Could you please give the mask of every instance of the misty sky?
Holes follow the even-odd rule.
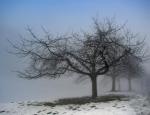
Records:
[[[34,32],[41,36],[43,35],[41,28],[43,25],[50,33],[59,34],[64,33],[68,33],[73,31],[77,32],[83,30],[90,30],[92,23],[92,18],[97,17],[100,19],[107,17],[115,17],[117,22],[121,24],[127,21],[127,26],[134,32],[138,32],[141,36],[145,36],[147,37],[146,41],[150,47],[150,0],[0,0],[0,102],[17,101],[27,100],[50,99],[58,97],[90,95],[91,91],[89,81],[86,81],[81,84],[76,84],[73,80],[77,77],[69,77],[65,77],[59,80],[40,79],[38,80],[29,80],[21,79],[16,76],[15,70],[22,70],[27,64],[27,60],[23,60],[15,56],[8,53],[8,51],[13,50],[7,40],[8,39],[16,43],[19,39],[18,35],[21,34],[22,36],[30,38],[26,31],[27,24],[32,28]]]

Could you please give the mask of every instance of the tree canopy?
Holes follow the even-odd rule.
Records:
[[[75,33],[65,36],[67,35],[56,36],[50,35],[44,30],[46,37],[41,39],[33,32],[31,28],[28,28],[28,32],[32,35],[32,39],[22,39],[20,44],[14,45],[13,46],[15,49],[15,54],[20,55],[24,57],[29,57],[30,61],[29,67],[23,72],[19,72],[19,76],[24,78],[31,79],[40,78],[42,77],[57,78],[64,74],[68,72],[76,73],[82,75],[91,79],[92,85],[92,96],[94,99],[97,95],[97,83],[96,78],[101,75],[104,75],[109,72],[111,68],[121,63],[122,60],[131,55],[140,60],[142,60],[143,56],[143,48],[142,46],[144,42],[143,40],[139,41],[135,35],[129,31],[125,31],[124,26],[120,26],[110,20],[106,20],[101,23],[97,20],[94,20],[94,25],[91,32]]]

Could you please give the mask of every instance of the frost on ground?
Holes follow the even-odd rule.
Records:
[[[54,105],[51,103],[46,103],[46,104],[39,102],[28,102],[14,103],[10,103],[0,104],[0,115],[150,115],[150,103],[148,98],[140,96],[136,96],[132,97],[128,98],[130,99],[117,100],[105,101],[97,102],[93,101],[89,103],[79,104],[58,104]]]

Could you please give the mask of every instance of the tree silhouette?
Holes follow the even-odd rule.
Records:
[[[123,63],[124,67],[124,71],[123,75],[124,73],[123,77],[124,75],[128,80],[128,86],[129,86],[128,90],[131,91],[132,91],[132,81],[130,81],[134,78],[142,77],[143,74],[144,76],[144,70],[141,64],[141,60],[138,59],[130,55],[131,56],[127,56],[124,60]]]
[[[123,58],[125,59],[122,59],[121,63],[115,66],[113,66],[111,67],[109,72],[106,75],[112,78],[112,90],[110,91],[117,91],[116,88],[116,80],[118,79],[120,82],[119,78],[120,79],[124,77],[128,79],[129,92],[130,91],[132,91],[132,84],[131,80],[134,78],[137,78],[142,77],[143,73],[144,75],[144,69],[142,65],[142,60],[139,58],[135,57],[132,55],[128,55]]]
[[[62,76],[60,75],[67,73],[67,72],[76,73],[83,77],[87,77],[91,79],[92,87],[92,98],[97,98],[97,77],[104,75],[110,71],[111,67],[113,67],[120,63],[122,59],[129,55],[133,55],[138,58],[140,58],[141,52],[135,52],[136,49],[141,48],[140,46],[142,42],[135,42],[131,44],[128,40],[130,36],[130,41],[134,38],[133,36],[128,33],[124,32],[124,26],[120,26],[116,24],[112,21],[107,19],[101,23],[94,19],[94,27],[91,32],[84,32],[80,34],[74,33],[67,36],[66,35],[58,36],[54,37],[54,36],[48,34],[48,33],[44,28],[45,35],[46,33],[46,38],[42,39],[35,35],[31,28],[28,28],[28,32],[32,35],[32,39],[22,39],[20,43],[16,45],[12,44],[15,49],[15,54],[25,57],[29,57],[30,61],[29,67],[23,72],[18,72],[20,77],[31,79],[42,78],[40,77],[58,78]]]

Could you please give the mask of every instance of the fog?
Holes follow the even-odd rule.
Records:
[[[117,22],[121,24],[127,21],[127,25],[133,32],[137,32],[141,37],[146,36],[146,42],[149,48],[150,44],[150,10],[149,6],[150,4],[149,0],[114,0],[81,0],[77,0],[73,1],[69,0],[44,0],[46,1],[40,0],[12,0],[1,0],[0,3],[0,67],[0,102],[20,101],[29,100],[51,100],[55,98],[70,97],[91,95],[91,84],[88,79],[80,83],[75,83],[77,75],[69,76],[65,76],[60,79],[53,80],[47,79],[29,80],[18,78],[16,73],[13,71],[19,70],[23,70],[27,65],[28,59],[23,60],[7,52],[13,49],[12,48],[8,41],[8,39],[14,42],[20,41],[19,34],[30,39],[28,33],[25,31],[28,24],[33,30],[36,33],[40,36],[44,35],[42,31],[41,26],[43,26],[51,33],[57,34],[83,31],[89,31],[92,23],[92,17],[99,17],[100,20],[106,17],[115,17]],[[133,80],[133,87],[134,91],[139,93],[146,94],[150,91],[150,84],[149,86],[150,78],[150,61],[146,61],[144,64],[146,75],[143,76],[142,80]],[[103,79],[103,77],[99,77],[98,84],[98,91],[99,95],[111,89],[110,79]],[[121,81],[122,86],[122,90],[126,91],[127,82],[124,80]],[[107,85],[104,89],[105,82]]]

